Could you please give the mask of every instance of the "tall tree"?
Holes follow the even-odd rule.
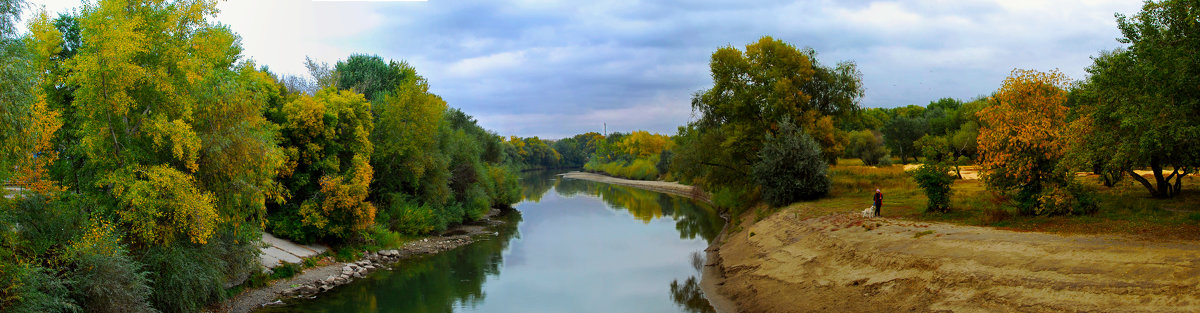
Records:
[[[318,239],[347,239],[374,222],[375,206],[367,200],[369,185],[375,175],[369,161],[374,146],[368,138],[374,128],[370,104],[361,94],[327,88],[312,96],[304,95],[275,109],[278,113],[272,115],[285,119],[280,121],[282,140],[281,145],[287,156],[288,169],[283,172],[281,181],[291,193],[289,202],[273,208],[271,225],[276,234],[306,242]]]
[[[858,110],[858,100],[863,94],[860,75],[853,63],[843,62],[835,68],[826,68],[815,62],[813,50],[801,50],[782,41],[769,37],[764,37],[755,43],[747,45],[744,51],[731,47],[720,48],[712,55],[710,65],[714,86],[693,95],[692,108],[701,115],[695,126],[699,137],[715,137],[691,142],[698,144],[715,143],[719,145],[694,148],[681,148],[679,154],[728,154],[728,157],[694,157],[681,155],[683,161],[696,160],[701,163],[692,165],[709,167],[712,171],[731,172],[720,176],[735,178],[742,177],[733,181],[746,182],[750,167],[756,160],[766,134],[777,131],[779,121],[786,117],[819,142],[828,160],[841,154],[844,136],[837,135],[832,119]]]
[[[1068,168],[1060,166],[1060,162],[1072,140],[1069,134],[1076,133],[1068,122],[1067,94],[1064,89],[1069,79],[1059,71],[1043,72],[1031,70],[1014,70],[993,97],[993,104],[979,112],[981,123],[978,139],[980,158],[978,163],[985,174],[984,179],[988,186],[1005,192],[1014,191],[1022,212],[1028,214],[1081,213],[1076,201],[1078,190],[1068,188],[1073,177]]]
[[[1193,0],[1146,1],[1141,12],[1131,17],[1118,15],[1118,26],[1124,36],[1119,41],[1129,44],[1128,48],[1102,53],[1087,70],[1091,75],[1083,86],[1081,109],[1090,111],[1092,132],[1088,137],[1087,149],[1081,149],[1079,153],[1092,153],[1097,155],[1091,158],[1103,172],[1117,171],[1127,173],[1146,188],[1153,197],[1166,198],[1178,195],[1182,188],[1182,178],[1195,172],[1200,163],[1200,87],[1200,59],[1195,58],[1200,48],[1200,22],[1200,5]],[[1135,168],[1148,165],[1153,173],[1153,182],[1134,172]]]

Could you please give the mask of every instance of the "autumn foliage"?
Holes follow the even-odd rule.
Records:
[[[1079,192],[1064,190],[1070,186],[1073,175],[1065,168],[1059,166],[1059,162],[1064,156],[1070,143],[1066,87],[1069,81],[1065,75],[1057,71],[1044,72],[1015,69],[991,99],[992,105],[979,112],[981,126],[978,139],[980,158],[978,162],[988,186],[1004,191],[1015,191],[1023,213],[1033,214],[1082,213],[1088,207],[1078,207],[1079,201],[1073,198]]]

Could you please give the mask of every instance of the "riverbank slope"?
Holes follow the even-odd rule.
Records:
[[[740,232],[728,234],[719,251],[724,280],[719,289],[746,312],[921,311],[987,312],[996,311],[1041,312],[1082,311],[1145,312],[1200,312],[1200,246],[1193,242],[1149,241],[1097,235],[1066,235],[1009,231],[990,228],[883,218],[864,218],[857,214],[836,214],[810,218],[792,210],[783,210],[757,222],[747,217]]]

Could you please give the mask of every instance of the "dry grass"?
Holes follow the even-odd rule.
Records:
[[[1102,187],[1094,176],[1083,176],[1078,178],[1095,191],[1100,208],[1097,214],[1086,216],[1018,216],[1012,202],[999,194],[988,190],[980,180],[956,180],[953,186],[954,193],[951,198],[952,212],[943,214],[925,214],[924,210],[927,200],[923,193],[903,170],[903,166],[875,167],[862,166],[859,160],[843,159],[830,168],[833,184],[830,196],[816,201],[797,202],[783,209],[798,217],[809,217],[840,213],[860,212],[871,205],[874,190],[879,187],[885,195],[882,216],[970,225],[998,227],[1011,230],[1086,234],[1108,234],[1129,235],[1137,237],[1176,240],[1200,240],[1200,180],[1193,176],[1184,177],[1184,193],[1172,199],[1155,199],[1140,185],[1127,177],[1115,187]]]

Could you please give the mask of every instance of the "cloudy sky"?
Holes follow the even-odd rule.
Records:
[[[691,94],[711,84],[707,66],[712,51],[727,44],[741,48],[765,35],[817,50],[820,63],[831,64],[848,59],[859,64],[867,94],[860,104],[865,107],[890,107],[926,103],[944,96],[965,99],[991,93],[1013,68],[1060,69],[1076,80],[1082,78],[1090,56],[1119,46],[1114,13],[1134,14],[1140,9],[1141,1],[1029,0],[959,1],[954,0],[832,1],[591,0],[587,1],[533,0],[496,1],[432,0],[424,2],[372,1],[238,0],[220,2],[217,20],[241,35],[246,57],[281,73],[304,74],[304,56],[332,63],[353,53],[377,54],[387,59],[405,59],[429,80],[433,91],[502,135],[535,136],[557,138],[600,129],[607,123],[609,132],[642,129],[669,134],[693,118],[689,103]],[[79,0],[31,0],[55,13],[78,6]]]

